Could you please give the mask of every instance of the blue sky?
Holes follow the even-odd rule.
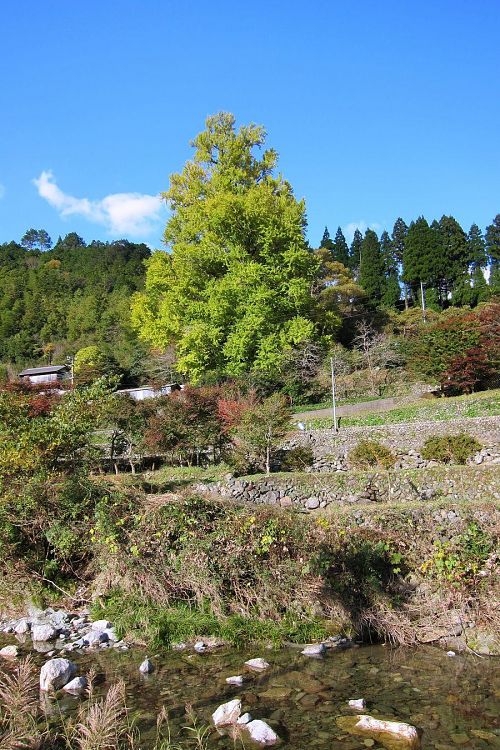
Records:
[[[391,229],[395,218],[455,216],[467,229],[474,220],[484,228],[500,210],[500,0],[366,0],[340,1],[255,0],[245,3],[226,0],[115,0],[49,0],[6,0],[2,6],[0,86],[0,241],[19,239],[28,227],[45,228],[53,238],[75,230],[87,240],[129,237],[159,247],[167,213],[155,196],[167,188],[169,175],[179,170],[190,155],[189,140],[202,129],[206,115],[223,109],[234,113],[240,123],[257,122],[267,127],[268,141],[280,153],[280,170],[307,204],[310,242],[317,245],[326,223],[333,235],[339,224],[349,233],[357,225]]]

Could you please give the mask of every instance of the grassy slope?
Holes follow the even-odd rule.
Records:
[[[447,421],[453,419],[500,415],[500,389],[480,393],[457,397],[430,400],[426,399],[421,399],[417,402],[382,413],[361,415],[357,417],[342,417],[340,426],[375,426],[398,423],[421,421]],[[315,419],[311,411],[311,419],[307,421],[307,428],[331,428],[331,419]]]

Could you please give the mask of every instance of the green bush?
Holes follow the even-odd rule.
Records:
[[[465,464],[468,459],[481,449],[481,445],[476,439],[465,433],[461,433],[456,435],[438,436],[431,436],[425,442],[421,452],[422,457],[427,460],[434,460],[443,463],[450,463]]]
[[[366,440],[361,440],[355,448],[351,450],[348,456],[349,461],[352,466],[359,469],[378,468],[382,468],[387,470],[393,467],[397,457],[387,448],[376,441]]]
[[[284,452],[280,462],[280,467],[282,471],[304,471],[305,468],[311,466],[314,461],[314,455],[312,449],[306,446],[299,446]]]

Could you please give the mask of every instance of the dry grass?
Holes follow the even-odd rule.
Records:
[[[105,697],[96,701],[91,698],[87,707],[82,712],[74,734],[74,741],[79,750],[118,750],[122,742],[127,736],[130,731],[125,700],[125,685],[122,681],[110,687]]]
[[[121,681],[111,686],[104,697],[96,698],[94,692],[95,671],[91,670],[87,676],[89,685],[87,692],[87,699],[82,705],[75,720],[59,714],[58,721],[49,725],[45,723],[39,702],[38,683],[38,673],[30,656],[20,662],[14,671],[0,675],[0,750],[140,750],[144,748],[139,730],[130,718],[126,703],[125,683]],[[180,743],[173,742],[167,710],[163,708],[157,716],[155,736],[152,741],[151,750],[182,750],[187,747],[193,747],[197,750],[207,750],[207,742],[210,729],[200,724],[192,708],[187,705],[186,714],[189,723],[183,730],[190,735],[188,740]]]
[[[38,708],[38,695],[37,672],[30,656],[19,663],[13,673],[5,673],[0,676],[0,747],[4,750],[10,750],[16,748],[29,748],[35,750],[41,746],[43,741],[43,734],[39,729],[37,720]]]

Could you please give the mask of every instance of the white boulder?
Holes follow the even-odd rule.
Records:
[[[100,645],[100,644],[108,642],[109,638],[107,633],[103,631],[93,630],[89,630],[91,631],[84,636],[84,640],[91,647]]]
[[[351,708],[358,710],[364,710],[366,707],[366,703],[364,699],[352,699],[348,701],[348,706]]]
[[[231,676],[225,679],[226,683],[231,684],[229,685],[241,686],[243,683],[243,678],[240,674],[236,676]]]
[[[67,659],[63,658],[55,658],[47,662],[42,666],[40,674],[40,689],[43,691],[58,690],[68,683],[74,676],[76,672],[76,665]]]
[[[241,702],[238,698],[233,700],[219,706],[212,715],[212,719],[216,727],[230,726],[236,724],[241,713]]]
[[[316,656],[314,657],[322,656],[326,650],[326,646],[322,642],[318,644],[312,644],[308,645],[303,649],[301,653],[307,656]]]
[[[51,624],[47,623],[36,623],[32,625],[31,630],[32,640],[36,642],[45,642],[53,640],[57,637],[58,631]]]
[[[265,746],[270,746],[275,744],[280,739],[274,731],[267,723],[261,720],[253,720],[245,725],[245,729],[249,732],[251,739],[255,742]]]
[[[24,634],[28,632],[29,632],[31,625],[30,626],[30,621],[26,618],[21,618],[15,626],[13,631],[17,634]]]
[[[11,645],[7,646],[3,647],[5,648],[0,649],[0,657],[7,658],[16,658],[18,655],[18,647],[15,645]]]
[[[86,677],[75,677],[63,687],[64,691],[75,694],[79,694],[86,690],[88,686],[88,682]]]
[[[239,725],[243,725],[247,724],[252,721],[252,716],[248,712],[243,714],[238,718],[237,723]]]
[[[420,748],[420,737],[416,727],[402,722],[387,721],[376,719],[368,715],[360,715],[354,728],[361,733],[369,735],[383,744],[384,737],[388,735],[401,742],[402,745],[413,750]]]
[[[91,623],[91,628],[94,630],[103,631],[108,629],[112,627],[112,623],[104,619],[100,619],[102,620],[98,620]]]
[[[148,659],[146,658],[141,664],[139,667],[139,671],[143,674],[151,674],[154,670],[154,666],[152,662]]]
[[[114,628],[110,627],[102,631],[103,632],[108,636],[109,641],[114,642],[112,643],[118,642],[119,639],[117,634]]]
[[[245,666],[249,668],[257,671],[261,671],[270,667],[269,663],[262,658],[257,658],[251,659],[245,662]]]

